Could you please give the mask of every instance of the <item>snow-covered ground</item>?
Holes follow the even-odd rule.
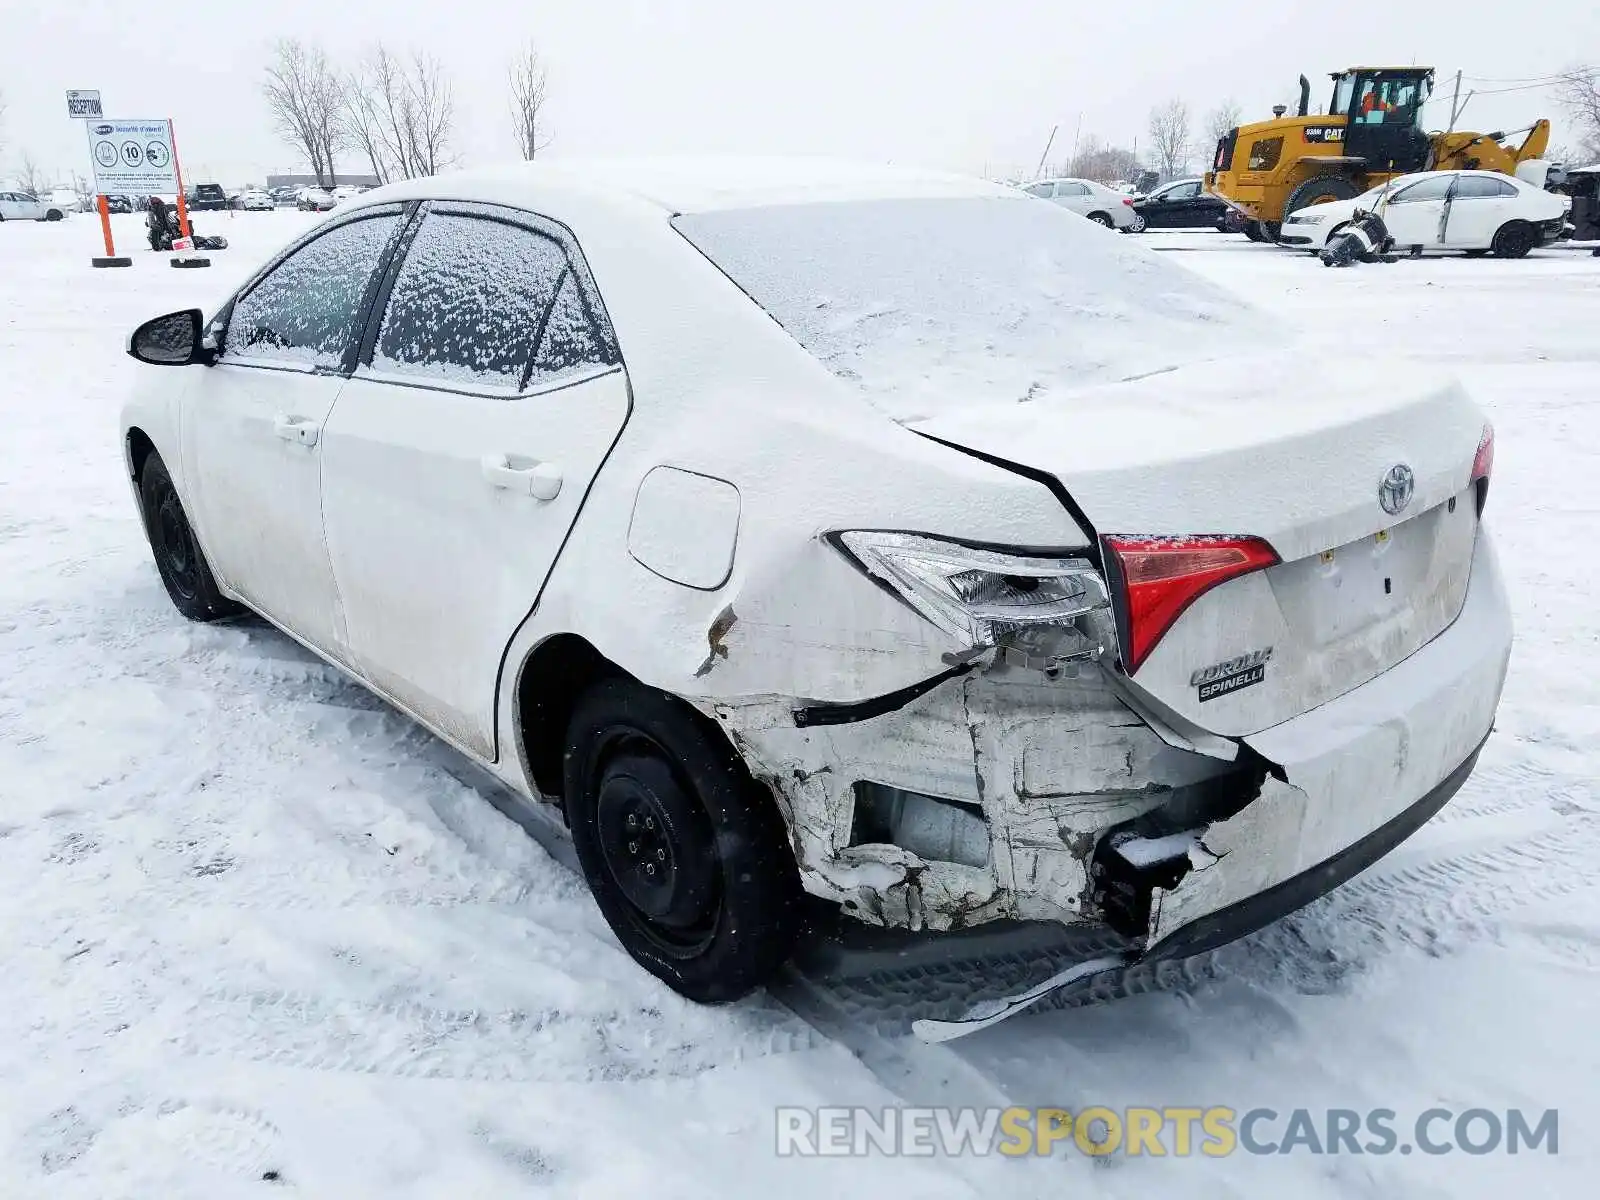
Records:
[[[115,441],[126,333],[139,318],[215,298],[313,217],[282,213],[201,216],[200,226],[234,241],[210,271],[177,272],[140,246],[138,217],[115,220],[131,271],[92,271],[99,222],[0,226],[0,1181],[2,1197],[383,1197],[651,1197],[1414,1196],[1592,1195],[1600,1101],[1600,624],[1593,615],[1600,586],[1600,260],[1552,249],[1522,262],[1435,260],[1328,272],[1306,257],[1204,233],[1149,236],[1191,268],[1252,295],[1341,353],[1351,388],[1384,385],[1366,358],[1374,350],[1428,361],[1463,374],[1494,415],[1499,439],[1489,514],[1513,588],[1519,638],[1497,731],[1467,789],[1413,840],[1356,882],[1288,922],[1161,979],[1132,1000],[1032,1014],[945,1047],[887,1040],[804,1019],[773,995],[714,1011],[685,1004],[625,958],[573,873],[467,785],[459,760],[427,735],[260,623],[202,629],[174,613],[150,564]],[[1403,1125],[1427,1108],[1560,1109],[1560,1153],[1190,1158],[795,1159],[774,1154],[776,1106],[915,1104],[1395,1109]]]

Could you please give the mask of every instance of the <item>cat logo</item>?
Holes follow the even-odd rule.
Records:
[[[1308,143],[1338,143],[1344,141],[1344,130],[1342,126],[1308,126],[1303,129],[1303,139]]]

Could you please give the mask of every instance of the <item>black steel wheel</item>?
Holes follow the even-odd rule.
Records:
[[[789,957],[799,924],[801,888],[783,822],[770,795],[754,782],[717,727],[678,698],[616,676],[594,684],[579,702],[568,729],[564,765],[565,806],[580,864],[603,915],[631,957],[681,994],[700,1002],[731,1002],[767,982]]]
[[[185,616],[192,620],[207,622],[235,615],[241,611],[240,606],[223,596],[205,559],[169,473],[158,453],[152,453],[145,462],[139,478],[139,491],[144,524],[159,574],[173,604]]]
[[[1492,243],[1492,252],[1496,258],[1520,258],[1526,256],[1536,245],[1538,236],[1534,226],[1524,221],[1511,221],[1501,227],[1497,232]]]

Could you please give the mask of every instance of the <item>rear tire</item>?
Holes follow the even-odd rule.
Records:
[[[1511,221],[1502,226],[1495,235],[1491,248],[1495,257],[1512,259],[1524,257],[1534,248],[1538,237],[1533,226],[1524,221]]]
[[[563,768],[565,807],[579,861],[600,910],[623,946],[638,963],[683,996],[703,1004],[735,1001],[768,982],[790,956],[800,923],[802,891],[785,824],[770,796],[753,780],[718,730],[681,700],[628,679],[613,677],[596,682],[579,701],[567,731]]]
[[[1088,215],[1087,219],[1108,229],[1113,227],[1113,223],[1111,217],[1107,214],[1103,212],[1096,212]]]
[[[143,520],[158,571],[172,603],[186,617],[197,622],[209,622],[237,615],[243,611],[239,605],[223,596],[205,559],[165,465],[159,454],[152,452],[143,465],[138,484]]]

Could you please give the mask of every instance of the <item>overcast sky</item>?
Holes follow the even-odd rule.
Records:
[[[532,36],[550,68],[551,156],[686,153],[820,153],[1002,173],[1033,170],[1053,125],[1059,124],[1058,149],[1069,148],[1075,132],[1142,145],[1151,105],[1180,95],[1200,119],[1222,99],[1237,99],[1249,120],[1267,118],[1272,104],[1293,102],[1299,72],[1312,77],[1314,106],[1327,102],[1327,72],[1354,64],[1434,64],[1446,94],[1455,69],[1482,79],[1479,89],[1504,88],[1600,57],[1600,5],[1591,0],[1524,0],[1512,8],[1467,0],[1405,0],[1364,18],[1358,6],[1291,0],[1256,6],[1169,0],[1094,4],[1004,0],[813,0],[776,5],[757,0],[274,0],[152,4],[138,0],[0,0],[0,85],[8,107],[0,137],[0,177],[8,176],[23,150],[58,177],[89,165],[82,128],[65,116],[65,88],[99,88],[112,118],[173,117],[187,177],[236,184],[261,179],[270,170],[304,168],[272,132],[259,85],[273,38],[289,35],[321,43],[338,62],[351,63],[377,38],[397,49],[425,48],[440,57],[456,87],[458,157],[468,166],[514,155],[503,77],[512,46]],[[1548,114],[1566,136],[1548,91],[1535,88],[1476,97],[1465,112],[1465,128],[1510,128]],[[1448,99],[1431,109],[1445,124]]]

